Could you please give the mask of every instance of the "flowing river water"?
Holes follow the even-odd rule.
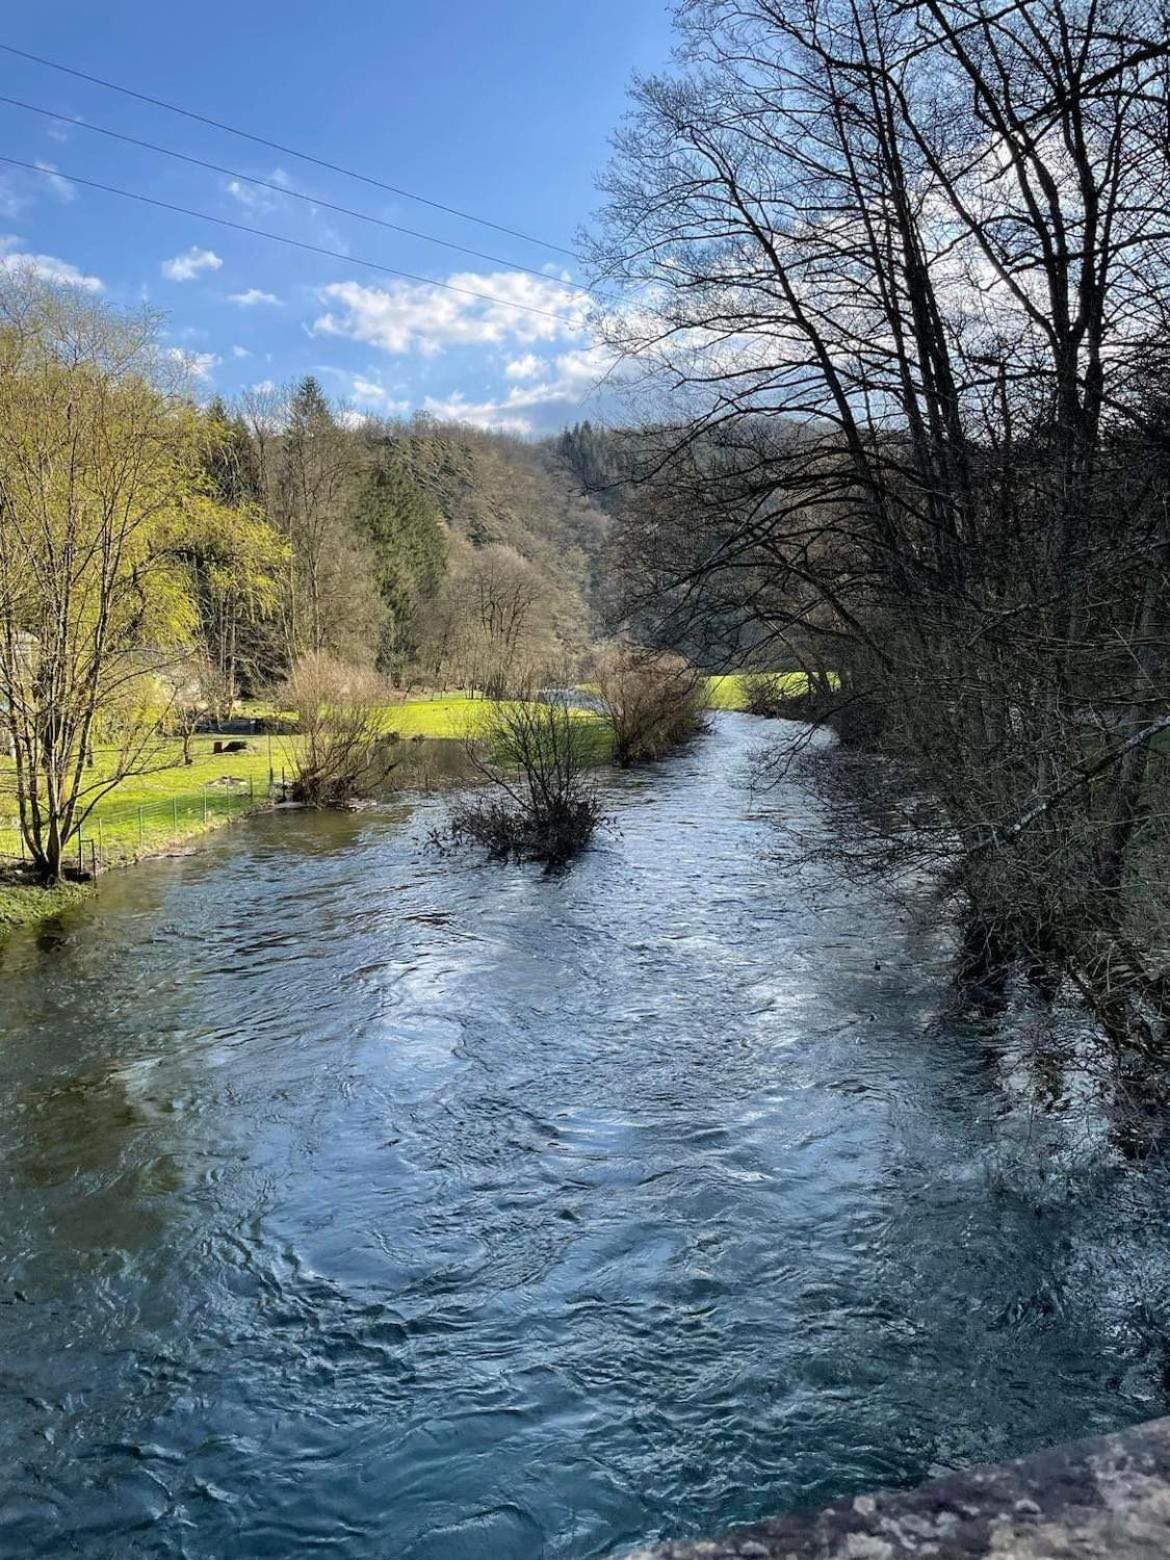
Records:
[[[766,727],[724,714],[713,733],[673,763],[606,782],[615,830],[563,877],[434,853],[425,840],[445,804],[425,797],[357,816],[265,816],[221,834],[196,855],[108,877],[91,903],[0,945],[0,1552],[7,1556],[345,1557],[349,1560],[584,1560],[659,1534],[689,1534],[1130,1422],[1164,1411],[1170,1375],[1164,1181],[1114,1166],[1068,1118],[1036,1116],[1012,1091],[1007,1049],[995,1026],[945,1017],[942,934],[822,868],[799,870],[779,823],[816,818],[816,802],[798,775],[756,801],[742,785],[747,755]]]

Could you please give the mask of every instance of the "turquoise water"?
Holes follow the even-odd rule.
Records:
[[[1039,1117],[1016,1098],[1010,1059],[1021,1035],[941,1017],[945,950],[931,925],[820,869],[798,871],[782,824],[815,821],[815,804],[796,776],[761,804],[740,783],[759,724],[731,714],[677,762],[614,782],[606,803],[617,827],[565,877],[436,856],[425,843],[442,798],[351,817],[269,817],[237,827],[194,856],[106,878],[94,903],[0,947],[0,1551],[7,1555],[242,1557],[310,1555],[408,1560],[603,1556],[659,1534],[684,1535],[1147,1417],[1166,1408],[1166,1205],[1159,1173],[1122,1172],[1065,1116]]]

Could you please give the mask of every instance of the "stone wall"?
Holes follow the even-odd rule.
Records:
[[[1170,1560],[1170,1418],[1153,1421],[1115,1435],[1068,1444],[1010,1463],[952,1474],[909,1491],[876,1493],[842,1501],[816,1513],[783,1516],[710,1540],[675,1542],[638,1550],[626,1560],[905,1560],[1098,1560]]]

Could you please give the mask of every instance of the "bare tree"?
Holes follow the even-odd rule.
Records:
[[[622,765],[660,757],[703,729],[706,700],[705,682],[700,672],[680,656],[623,641],[601,647],[594,655],[590,672],[591,680],[613,734],[614,758]]]
[[[492,857],[538,861],[550,868],[562,867],[588,846],[602,818],[601,803],[588,773],[589,726],[565,699],[543,697],[532,687],[519,698],[492,701],[478,708],[466,742],[472,768],[486,782],[486,791],[466,798],[453,808],[447,829],[435,836],[436,843],[468,841],[484,847]]]
[[[834,672],[842,709],[871,708],[886,751],[910,767],[938,800],[937,827],[903,837],[964,901],[970,942],[991,961],[1045,960],[1078,983],[1119,1045],[1163,1046],[1167,953],[1135,919],[1135,881],[1167,883],[1168,850],[1153,813],[1154,742],[1165,714],[1167,577],[1165,422],[1157,430],[1150,376],[1164,357],[1170,311],[1167,115],[1170,42],[1161,5],[1028,0],[1005,9],[983,1],[691,0],[678,10],[685,68],[638,84],[636,117],[619,139],[597,265],[638,289],[639,304],[604,321],[615,344],[672,387],[677,413],[641,442],[636,465],[642,485],[621,538],[631,607],[657,613],[661,638],[765,659],[772,644]]]
[[[467,548],[457,556],[432,612],[426,637],[430,658],[437,672],[497,699],[531,680],[532,671],[547,660],[556,640],[551,621],[552,590],[541,570],[508,546],[492,545],[477,549]]]

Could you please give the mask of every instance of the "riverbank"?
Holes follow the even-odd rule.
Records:
[[[112,790],[88,820],[71,854],[70,867],[90,879],[95,871],[104,871],[168,853],[268,802],[270,774],[280,779],[283,758],[276,742],[263,737],[245,739],[208,735],[190,741],[191,763],[184,763],[181,742],[170,742],[160,748],[155,766],[145,773],[128,778]],[[0,931],[50,918],[91,891],[92,881],[72,881],[46,887],[23,876],[22,843],[15,819],[10,816],[0,828],[0,858],[7,861],[7,872],[0,875]],[[241,751],[215,753],[214,746],[235,740],[247,743]]]
[[[736,673],[710,675],[706,680],[708,705],[711,709],[735,712],[745,712],[748,708],[747,678],[752,674]],[[802,672],[764,673],[793,698],[808,692],[808,677]]]
[[[0,933],[50,918],[84,898],[88,890],[87,885],[67,883],[47,887],[11,879],[0,878]]]
[[[188,745],[189,763],[184,760],[182,743],[176,739],[162,744],[150,769],[115,786],[89,819],[70,852],[70,868],[84,879],[45,887],[23,874],[21,838],[14,818],[0,824],[0,933],[51,918],[86,895],[104,872],[173,853],[243,817],[267,807],[295,773],[297,754],[295,733],[249,735],[221,732],[194,737]],[[386,740],[399,742],[396,787],[426,792],[458,784],[470,777],[463,744],[487,705],[465,692],[404,701],[386,707],[381,724]],[[599,726],[599,739],[586,741],[590,763],[605,763],[609,756],[608,737],[594,715],[582,711],[582,719]],[[244,716],[271,717],[270,710],[247,709]],[[223,751],[235,743],[239,751]]]

